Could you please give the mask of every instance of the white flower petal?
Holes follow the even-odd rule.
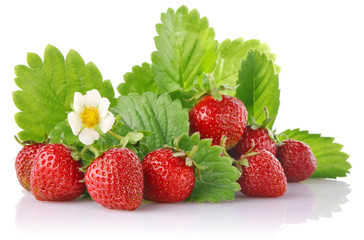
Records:
[[[83,144],[87,145],[91,145],[94,141],[95,140],[99,139],[100,136],[94,129],[90,128],[84,128],[79,135],[79,139]]]
[[[101,118],[99,123],[99,127],[101,130],[101,131],[105,133],[111,129],[113,125],[115,120],[114,115],[110,112],[108,110],[104,118]]]
[[[100,118],[104,118],[106,115],[109,108],[110,104],[109,100],[106,98],[102,98],[99,105],[98,109],[99,113],[99,116]]]
[[[77,92],[75,92],[74,95],[73,109],[74,109],[76,113],[81,114],[84,109],[84,97],[81,93]]]
[[[93,106],[94,107],[98,107],[100,103],[101,99],[101,95],[100,94],[97,90],[93,89],[93,90],[87,92],[85,96],[84,94],[84,105],[87,107]]]
[[[68,121],[74,135],[78,135],[82,127],[82,120],[80,116],[75,112],[70,112],[67,116]]]

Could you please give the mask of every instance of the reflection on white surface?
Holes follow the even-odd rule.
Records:
[[[273,234],[278,231],[284,226],[303,223],[310,219],[316,220],[320,218],[331,217],[333,212],[340,211],[341,205],[347,202],[347,197],[351,191],[347,183],[335,180],[312,179],[301,183],[289,183],[287,192],[283,197],[275,199],[251,198],[237,192],[235,200],[218,204],[206,203],[185,203],[166,204],[144,203],[138,210],[130,212],[106,209],[90,201],[56,202],[42,202],[35,200],[30,193],[25,193],[24,197],[20,200],[16,208],[15,224],[18,232],[28,236],[35,236],[41,233],[43,237],[67,237],[70,232],[74,235],[84,236],[90,231],[93,237],[122,234],[124,236],[132,236],[136,238],[158,234],[162,237],[177,233],[180,238],[194,234],[202,234],[209,236],[226,235],[226,229],[230,229],[229,233],[232,235],[241,232],[258,234],[263,236]],[[187,227],[188,231],[182,231]]]

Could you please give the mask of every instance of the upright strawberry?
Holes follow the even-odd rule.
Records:
[[[25,189],[30,192],[30,181],[31,169],[33,165],[34,159],[39,149],[45,145],[42,143],[38,143],[36,144],[25,145],[19,152],[16,158],[15,162],[15,166],[17,177],[19,182],[23,187]]]
[[[265,150],[261,150],[255,154],[247,157],[248,162],[250,166],[242,166],[242,174],[238,181],[241,187],[241,192],[248,196],[259,197],[268,197],[273,198],[283,196],[287,189],[287,180],[282,167],[280,163],[273,154]]]
[[[282,144],[278,148],[277,158],[281,163],[288,181],[289,182],[295,182],[302,181],[308,178],[313,174],[316,169],[317,165],[317,161],[310,147],[306,144],[300,141],[290,139],[282,142]]]
[[[39,149],[39,150],[34,160],[34,164],[32,168],[30,181],[31,185],[31,191],[37,200],[46,201],[65,201],[72,200],[80,196],[85,191],[85,185],[82,181],[85,175],[80,170],[81,164],[72,158],[70,149],[60,144],[49,144]]]
[[[194,186],[195,180],[194,170],[192,166],[187,166],[184,157],[175,157],[173,151],[169,149],[158,149],[149,153],[144,159],[142,164],[144,173],[144,198],[155,202],[168,203],[182,201],[189,197],[192,192]]]
[[[228,149],[234,147],[242,136],[247,122],[247,111],[244,104],[239,99],[226,95],[222,95],[222,101],[215,100],[212,96],[209,95],[202,98],[202,100],[190,110],[189,114],[190,128],[190,135],[196,132],[200,133],[201,138],[212,138],[212,145],[220,145],[224,135],[227,139],[225,147]]]
[[[85,181],[88,191],[92,199],[104,207],[114,209],[131,210],[135,210],[141,205],[143,196],[143,189],[144,185],[143,180],[143,168],[140,160],[134,152],[127,148],[112,148],[105,152],[91,163],[86,172]]]
[[[224,137],[226,138],[225,147],[227,149],[234,147],[241,137],[246,126],[248,114],[245,105],[237,98],[221,94],[219,90],[228,89],[224,86],[216,87],[215,81],[213,76],[209,74],[204,74],[194,80],[194,90],[190,91],[196,95],[192,98],[196,99],[196,103],[189,112],[190,132],[191,136],[194,132],[199,132],[202,139],[207,138],[212,138],[212,145],[221,145]]]

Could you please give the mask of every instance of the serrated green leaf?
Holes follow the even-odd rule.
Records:
[[[273,61],[266,54],[256,49],[254,50],[249,50],[245,59],[242,60],[241,69],[239,73],[239,78],[237,82],[238,87],[236,90],[236,97],[240,99],[245,105],[249,114],[254,117],[257,123],[262,123],[265,119],[264,107],[268,108],[271,117],[275,117],[278,113],[280,102],[280,91],[279,87],[278,74],[276,73]],[[275,119],[269,123],[267,127],[272,128]]]
[[[213,29],[209,27],[207,18],[201,18],[197,10],[188,11],[187,7],[182,6],[175,12],[171,9],[161,15],[161,24],[157,24],[156,28],[158,35],[155,39],[155,43],[157,51],[152,53],[152,69],[155,80],[159,86],[167,92],[175,91],[181,88],[187,90],[192,88],[194,78],[204,72],[209,73],[213,71],[217,58],[217,50],[218,42],[214,40],[215,34]]]
[[[298,140],[304,142],[310,146],[317,160],[317,166],[316,170],[312,176],[314,178],[328,178],[345,177],[349,173],[349,169],[351,169],[351,165],[348,161],[349,155],[341,151],[343,147],[342,145],[334,142],[334,138],[330,137],[322,137],[321,134],[312,134],[307,131],[303,131],[299,129],[294,129],[292,130],[288,129],[282,133],[290,139]]]
[[[148,92],[141,95],[133,93],[126,96],[122,96],[118,97],[117,106],[111,110],[116,115],[120,115],[121,119],[124,124],[120,132],[121,136],[129,132],[134,131],[140,131],[144,130],[151,131],[151,135],[142,140],[142,144],[147,144],[150,150],[154,150],[160,148],[166,144],[171,144],[173,139],[189,132],[188,115],[187,110],[182,108],[182,106],[179,100],[172,101],[168,94],[163,94],[158,96],[151,92]]]
[[[222,149],[218,146],[211,146],[211,139],[206,139],[200,140],[200,136],[199,133],[195,133],[190,137],[186,134],[179,138],[178,147],[185,152],[191,151],[194,146],[198,146],[198,149],[193,156],[193,160],[199,165],[203,166],[204,169],[200,171],[202,181],[199,180],[196,172],[196,179],[194,188],[192,193],[187,200],[191,201],[202,202],[208,201],[216,203],[225,200],[233,200],[235,196],[235,191],[241,190],[239,184],[236,182],[240,176],[240,173],[236,167],[232,166],[232,162],[230,158],[220,156]]]
[[[40,58],[35,54],[28,54],[27,59],[30,68],[24,65],[19,65],[15,67],[15,82],[21,90],[13,92],[13,100],[20,112],[15,114],[15,120],[19,127],[23,129],[18,135],[21,140],[28,140],[41,141],[45,133],[49,134],[52,129],[60,122],[66,119],[67,112],[71,111],[71,104],[73,100],[74,92],[78,91],[84,94],[88,91],[93,89],[97,89],[103,97],[107,97],[110,101],[112,106],[115,103],[114,94],[110,81],[103,81],[100,73],[96,66],[92,63],[86,65],[78,53],[74,50],[70,50],[65,60],[60,50],[48,44],[45,50],[43,64],[39,60]]]
[[[145,92],[150,91],[158,95],[164,92],[156,83],[154,80],[152,70],[150,64],[146,63],[143,63],[142,66],[135,66],[132,68],[132,72],[129,72],[124,75],[124,83],[118,84],[120,85],[116,88],[120,94],[120,95],[125,96],[129,94],[130,93],[135,93],[142,94]]]
[[[229,39],[227,39],[220,44],[218,49],[219,53],[217,63],[215,69],[213,73],[218,86],[223,85],[227,85],[231,87],[235,87],[238,78],[239,70],[241,67],[241,63],[242,59],[246,58],[247,52],[252,49],[257,49],[267,54],[267,55],[273,62],[276,58],[276,54],[270,53],[270,49],[268,45],[254,39],[245,41],[243,38],[239,38],[232,41]],[[228,94],[234,96],[235,92],[230,90],[226,90]],[[280,69],[279,67],[275,65],[276,72],[278,73]]]

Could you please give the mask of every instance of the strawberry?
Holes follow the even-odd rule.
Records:
[[[277,149],[276,141],[278,144],[280,143],[275,132],[268,128],[268,125],[275,119],[269,117],[268,107],[264,108],[265,117],[264,121],[260,124],[256,122],[255,118],[253,116],[249,116],[249,118],[251,125],[246,127],[242,137],[233,149],[230,150],[229,153],[232,157],[237,158],[245,154],[249,151],[258,152],[261,150],[266,150],[270,152],[276,157]]]
[[[142,202],[144,184],[143,181],[143,171],[141,162],[137,155],[131,150],[127,148],[112,148],[105,152],[91,163],[86,172],[85,181],[88,191],[92,199],[104,207],[113,209],[134,210],[140,206]]]
[[[260,150],[266,150],[270,152],[275,156],[276,156],[277,152],[277,147],[275,141],[273,141],[269,135],[268,131],[266,128],[260,127],[254,130],[251,126],[247,126],[245,130],[242,137],[236,145],[235,147],[229,150],[229,154],[234,158],[238,158],[246,153],[251,149],[252,151],[256,152]]]
[[[194,170],[192,166],[187,166],[183,157],[177,157],[173,156],[174,152],[169,149],[158,149],[149,153],[143,160],[144,182],[145,187],[144,194],[144,198],[152,201],[164,203],[171,203],[185,200],[192,192],[194,186],[195,180]]]
[[[247,111],[245,105],[237,98],[226,95],[221,95],[223,100],[218,101],[210,95],[206,95],[189,111],[190,135],[196,132],[200,133],[201,138],[212,138],[212,145],[220,145],[224,135],[227,139],[225,144],[226,150],[234,147],[242,136],[247,122]]]
[[[19,152],[16,158],[15,165],[15,166],[17,177],[20,183],[23,187],[25,189],[29,191],[30,191],[30,183],[31,167],[33,166],[33,162],[36,155],[39,149],[45,145],[41,143],[39,143],[35,144],[25,145]]]
[[[82,181],[85,175],[80,170],[81,164],[73,159],[71,155],[71,150],[65,146],[60,144],[49,144],[40,148],[34,160],[34,164],[32,168],[30,181],[31,185],[31,191],[37,200],[46,201],[65,201],[72,200],[80,196],[85,191],[85,185]]]
[[[310,177],[314,172],[317,166],[317,161],[310,147],[306,144],[300,141],[293,140],[293,139],[282,141],[282,145],[278,147],[277,157],[281,163],[288,181],[291,182],[295,182],[302,181]]]
[[[283,196],[287,189],[287,180],[282,167],[280,163],[273,154],[265,150],[261,150],[258,154],[258,152],[253,155],[247,156],[249,166],[242,166],[242,174],[238,181],[241,187],[241,192],[248,196],[259,197],[269,197],[273,198]]]

